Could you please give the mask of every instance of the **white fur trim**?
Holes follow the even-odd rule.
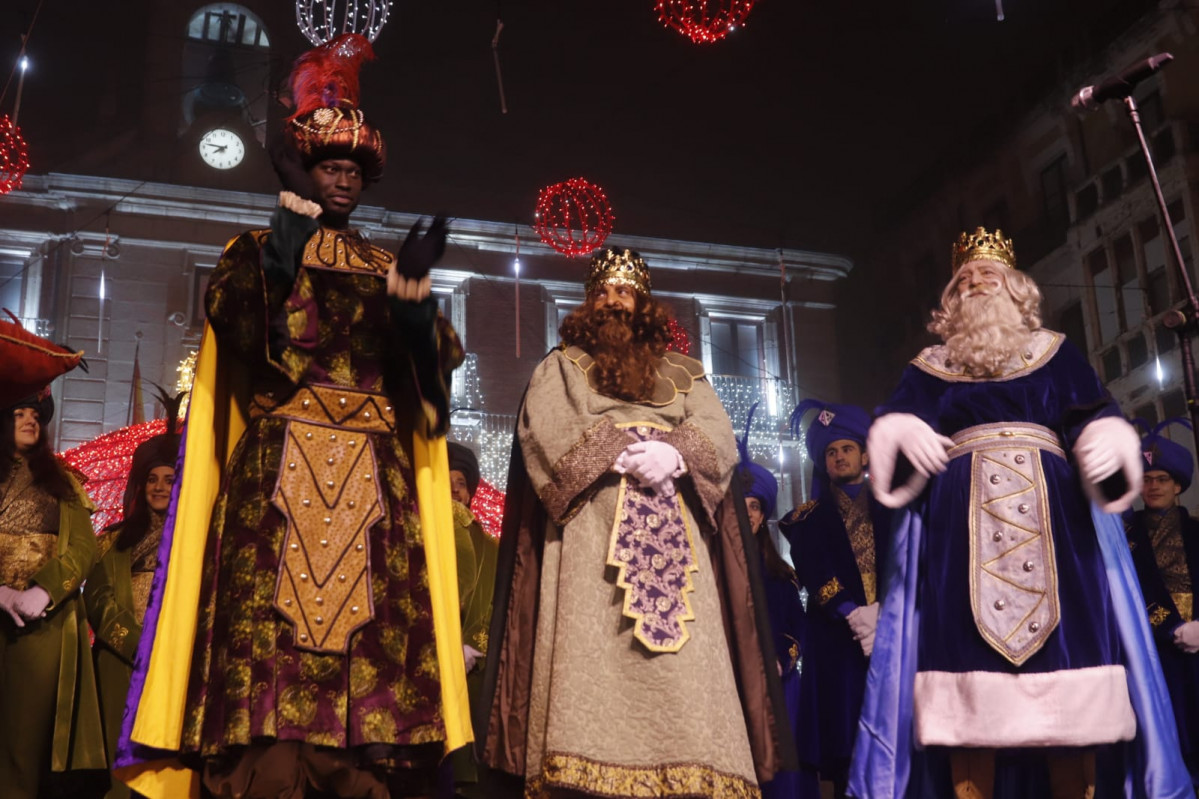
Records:
[[[1041,673],[956,672],[918,671],[915,684],[915,730],[917,743],[922,746],[995,747],[1085,746],[1133,739],[1137,724],[1129,697],[1124,667],[1112,665]]]

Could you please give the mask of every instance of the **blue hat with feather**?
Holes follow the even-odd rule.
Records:
[[[1193,427],[1186,417],[1176,417],[1163,421],[1152,427],[1143,419],[1134,419],[1133,424],[1145,432],[1142,442],[1141,448],[1145,462],[1144,466],[1145,472],[1158,470],[1167,472],[1181,487],[1184,492],[1191,484],[1194,472],[1194,460],[1190,451],[1184,446],[1161,436],[1161,432],[1171,425],[1178,424],[1190,429]]]
[[[852,405],[828,403],[809,398],[800,402],[793,411],[790,420],[791,431],[794,438],[804,434],[807,453],[814,463],[813,488],[813,497],[820,493],[818,489],[827,479],[824,453],[831,444],[840,440],[856,441],[864,450],[868,433],[872,420],[870,414],[862,408]],[[805,432],[803,421],[805,416],[811,411],[817,411]]]
[[[759,403],[755,403],[750,409],[747,418],[744,436],[736,440],[741,459],[737,471],[742,481],[743,492],[746,497],[756,497],[760,502],[766,519],[773,518],[777,502],[778,482],[770,470],[753,462],[750,456],[748,446],[749,436],[753,415]]]

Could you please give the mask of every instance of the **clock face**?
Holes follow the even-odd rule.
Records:
[[[240,164],[245,155],[245,146],[241,138],[235,132],[221,128],[217,128],[204,134],[199,143],[199,149],[201,157],[209,166],[224,170],[233,168]]]

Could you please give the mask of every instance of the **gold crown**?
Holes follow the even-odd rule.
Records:
[[[650,295],[651,281],[648,266],[638,253],[629,249],[619,250],[612,248],[605,248],[592,255],[585,290],[589,296],[595,288],[604,285],[629,285],[646,295]]]
[[[977,260],[991,260],[1012,268],[1016,268],[1016,259],[1012,240],[1004,237],[1001,230],[997,228],[993,233],[989,233],[980,225],[973,234],[961,233],[957,241],[952,247],[952,266],[954,273],[964,264]]]

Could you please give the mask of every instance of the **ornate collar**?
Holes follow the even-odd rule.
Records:
[[[991,382],[1012,380],[1034,372],[1050,360],[1056,353],[1064,340],[1064,336],[1060,333],[1044,329],[1034,331],[1027,350],[1018,357],[1014,357],[1004,372],[999,376],[977,377],[965,374],[960,366],[948,363],[947,348],[942,344],[926,348],[910,362],[918,368],[935,377],[948,382]]]
[[[667,352],[658,362],[655,367],[656,377],[651,398],[634,403],[656,407],[662,407],[672,404],[679,393],[685,394],[690,392],[695,381],[705,376],[702,363],[694,359],[676,352]],[[576,365],[586,375],[589,388],[596,393],[601,393],[594,383],[594,359],[580,347],[560,345],[566,358]]]

